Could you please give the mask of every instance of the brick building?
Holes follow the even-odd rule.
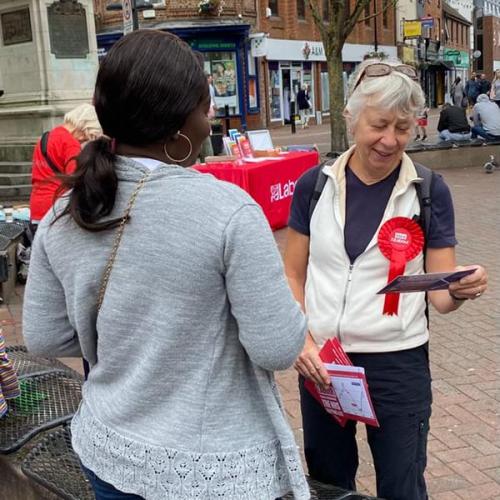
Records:
[[[227,112],[232,118],[232,126],[255,128],[260,125],[261,104],[256,69],[256,60],[249,55],[249,35],[255,28],[258,23],[257,0],[211,0],[206,10],[201,8],[199,0],[185,0],[181,1],[159,0],[152,7],[138,12],[140,28],[150,28],[168,31],[178,35],[203,55],[205,70],[213,75],[219,116]],[[96,16],[97,38],[100,57],[104,56],[109,49],[123,34],[122,11],[109,10],[109,6],[116,2],[108,0],[94,0]]]
[[[310,95],[313,107],[312,113],[315,117],[317,112],[327,116],[329,108],[329,98],[328,77],[324,50],[319,31],[314,22],[307,0],[260,1],[259,22],[260,37],[255,36],[252,46],[260,45],[254,53],[262,56],[259,60],[259,67],[262,78],[261,86],[268,90],[264,97],[266,114],[265,118],[267,126],[279,125],[288,122],[290,118],[290,105],[302,84],[308,84],[311,90]],[[395,20],[394,9],[389,8],[384,15],[357,24],[344,46],[343,53],[345,84],[348,77],[367,53],[372,52],[375,48],[391,57],[397,57],[395,38]],[[383,0],[373,0],[365,11],[365,15],[373,14],[376,8],[378,12],[387,2]],[[327,1],[317,1],[320,14],[327,23],[328,17]],[[354,0],[350,1],[350,10],[354,5]]]
[[[448,73],[453,69],[453,64],[448,62],[443,58],[444,36],[444,28],[442,14],[443,4],[442,0],[428,0],[424,2],[411,0],[399,0],[397,7],[397,18],[398,52],[400,57],[405,63],[417,66],[420,71],[420,80],[429,106],[434,107],[443,103],[445,99],[445,90]]]
[[[443,25],[444,29],[443,40],[444,45],[443,56],[444,60],[451,64],[453,68],[447,75],[446,89],[449,90],[452,83],[456,77],[460,77],[464,85],[469,76],[470,62],[470,31],[472,23],[455,9],[446,3],[443,3]]]
[[[206,71],[213,74],[219,115],[228,110],[231,117],[231,126],[253,129],[284,124],[290,119],[290,103],[302,84],[310,84],[313,115],[317,111],[328,114],[329,102],[326,60],[318,29],[314,23],[307,0],[210,0],[216,7],[210,12],[200,12],[200,0],[160,0],[149,9],[139,12],[139,27],[155,28],[175,33],[204,55]],[[392,7],[382,16],[358,24],[348,40],[343,52],[345,80],[367,53],[374,50],[375,45],[389,56],[396,57],[395,36],[395,16]],[[120,0],[94,0],[99,51],[101,58],[123,34],[122,12],[108,9]],[[387,0],[374,0],[364,14],[370,14],[386,5]],[[327,2],[318,0],[321,15],[327,20]],[[215,8],[222,5],[221,15]],[[355,1],[351,0],[351,9]]]

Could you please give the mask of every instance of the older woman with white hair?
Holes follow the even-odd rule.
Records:
[[[31,219],[33,233],[38,224],[53,204],[60,188],[61,184],[60,176],[72,174],[76,167],[75,159],[80,153],[83,144],[97,138],[103,134],[93,105],[84,103],[65,113],[63,124],[55,127],[49,132],[44,133],[34,149],[32,164],[32,190],[30,202]]]
[[[450,192],[441,176],[434,174],[431,186],[431,207],[430,226],[424,240],[422,230],[417,222],[421,217],[416,185],[421,182],[414,163],[404,152],[414,128],[416,115],[425,104],[415,68],[396,62],[370,61],[361,64],[354,79],[344,116],[355,143],[333,163],[309,171],[297,182],[292,205],[285,257],[286,271],[292,291],[307,313],[309,332],[304,349],[294,365],[299,373],[305,454],[310,475],[317,480],[348,489],[355,489],[355,477],[358,465],[355,421],[349,421],[341,427],[304,388],[305,378],[325,387],[331,383],[318,353],[328,339],[337,338],[355,366],[364,367],[371,396],[379,427],[367,426],[367,435],[375,466],[378,495],[388,500],[422,500],[427,498],[424,476],[427,438],[431,411],[431,381],[428,350],[429,333],[426,315],[426,299],[423,293],[403,294],[394,301],[376,293],[387,284],[389,272],[392,268],[390,247],[395,242],[386,235],[397,232],[422,235],[414,238],[411,249],[413,260],[408,257],[405,274],[452,271],[465,268],[456,266],[454,215]],[[447,313],[482,295],[487,287],[487,274],[481,266],[475,264],[473,273],[443,290],[428,292],[428,298],[438,312]],[[314,192],[318,176],[326,175],[326,181],[318,199]],[[317,199],[314,211],[310,210],[312,198]]]

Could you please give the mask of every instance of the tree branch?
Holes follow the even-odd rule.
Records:
[[[320,12],[318,8],[318,6],[314,0],[308,0],[308,2],[314,21],[320,32],[321,37],[324,42],[326,39],[327,30],[326,29]]]
[[[357,0],[353,11],[349,18],[346,21],[344,28],[344,33],[346,38],[353,30],[362,12],[366,6],[370,4],[370,0]]]
[[[395,7],[398,1],[399,0],[391,0],[387,2],[386,6],[379,11],[377,12],[373,12],[375,13],[357,20],[357,23],[360,23],[376,17],[382,14],[390,8]]]

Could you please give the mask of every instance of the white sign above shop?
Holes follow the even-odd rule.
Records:
[[[325,51],[322,42],[312,41],[301,41],[266,38],[266,42],[265,47],[266,53],[262,54],[269,60],[288,61],[326,61]],[[350,44],[345,44],[342,53],[342,58],[344,61],[357,62],[361,62],[366,54],[374,50],[373,45]],[[379,50],[385,53],[390,58],[397,58],[397,48],[394,46],[379,46]],[[254,54],[252,44],[252,56]]]

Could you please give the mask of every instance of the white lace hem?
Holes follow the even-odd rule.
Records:
[[[272,500],[292,491],[296,500],[308,500],[310,495],[296,446],[283,447],[277,439],[254,447],[229,453],[191,453],[152,445],[132,440],[117,433],[95,418],[83,403],[72,424],[73,447],[84,465],[91,470],[101,479],[115,486],[118,490],[142,496],[147,500],[193,500],[197,499],[252,500]]]

